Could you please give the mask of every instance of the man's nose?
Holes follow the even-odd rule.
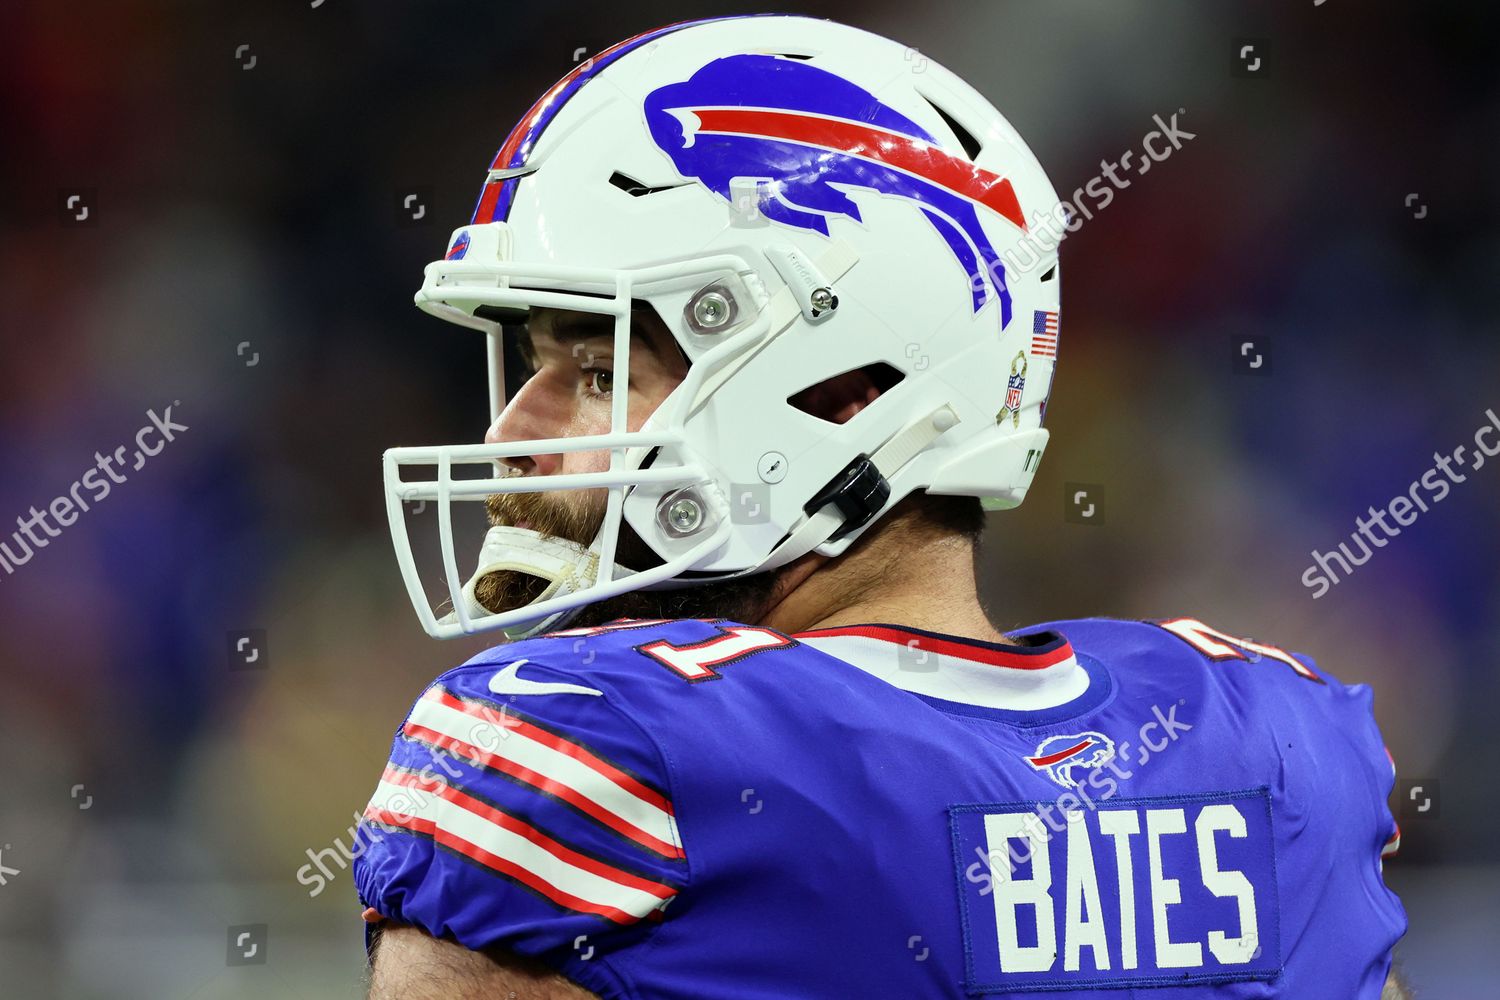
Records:
[[[529,381],[507,404],[485,435],[485,443],[491,444],[564,437],[563,422],[535,383]],[[549,454],[516,455],[497,459],[509,468],[519,470],[521,474],[543,476],[556,474],[561,470],[563,455],[559,453]]]

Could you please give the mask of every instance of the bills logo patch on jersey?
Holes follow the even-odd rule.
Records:
[[[1115,757],[1115,743],[1110,737],[1095,731],[1087,731],[1080,734],[1048,737],[1039,744],[1034,754],[1025,758],[1032,767],[1047,774],[1053,781],[1065,788],[1078,788],[1090,769],[1102,767]]]
[[[828,218],[841,215],[863,223],[857,203],[845,192],[849,186],[907,200],[923,212],[963,268],[957,279],[969,282],[976,314],[993,294],[1000,302],[1002,330],[1010,323],[1012,305],[1002,261],[981,224],[977,209],[981,206],[1025,231],[1025,218],[1010,181],[939,145],[934,136],[863,88],[827,70],[775,55],[740,54],[711,61],[686,81],[659,88],[647,95],[643,108],[650,135],[684,177],[695,178],[732,204],[731,180],[748,177],[759,182],[759,211],[777,223],[830,236]],[[745,96],[754,94],[756,104],[744,105]]]

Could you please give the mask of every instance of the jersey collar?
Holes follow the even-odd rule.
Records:
[[[1032,712],[1066,704],[1082,696],[1090,686],[1090,677],[1080,666],[1069,641],[1057,632],[1042,632],[1024,636],[1025,643],[998,643],[937,633],[906,626],[881,623],[843,626],[795,633],[796,639],[911,693],[948,702],[987,708]]]

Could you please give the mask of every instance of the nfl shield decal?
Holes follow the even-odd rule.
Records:
[[[1019,428],[1019,412],[1024,391],[1028,363],[1024,352],[1018,352],[1012,363],[1010,374],[1007,381],[1006,392],[1002,408],[996,417],[996,422],[1001,424],[1008,415],[1014,427]]]

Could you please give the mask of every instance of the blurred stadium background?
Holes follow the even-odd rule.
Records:
[[[8,761],[0,793],[0,993],[8,997],[311,998],[361,996],[362,932],[350,879],[331,855],[368,797],[399,714],[427,680],[484,645],[428,641],[401,591],[384,523],[378,459],[386,446],[480,439],[486,419],[479,341],[416,312],[410,296],[451,229],[466,220],[490,155],[532,100],[586,52],[664,22],[747,9],[718,3],[312,2],[269,5],[9,3],[0,17],[5,145],[0,283],[0,520],[43,506],[168,405],[187,431],[0,585],[0,728]],[[830,2],[792,4],[903,40],[976,84],[1028,139],[1062,193],[1080,186],[1177,108],[1195,139],[1126,189],[1064,244],[1061,373],[1049,410],[1053,444],[1025,507],[992,517],[982,583],[1003,627],[1068,616],[1195,617],[1308,654],[1347,682],[1368,682],[1399,772],[1437,797],[1426,814],[1404,809],[1402,853],[1385,867],[1413,922],[1397,955],[1426,997],[1490,997],[1500,968],[1500,850],[1494,833],[1500,628],[1500,468],[1486,466],[1320,600],[1299,582],[1310,554],[1348,540],[1356,516],[1393,498],[1500,409],[1500,351],[1495,334],[1497,93],[1494,26],[1479,4],[996,2]],[[1103,486],[1103,524],[1067,521],[1064,483]],[[265,925],[263,963],[228,966],[230,927]],[[1265,375],[1235,374],[1232,345],[1245,336],[1270,344]],[[230,670],[236,633],[263,629],[261,670]],[[1258,76],[1236,75],[1242,39],[1267,55]],[[322,851],[332,879],[314,896],[308,852]]]

